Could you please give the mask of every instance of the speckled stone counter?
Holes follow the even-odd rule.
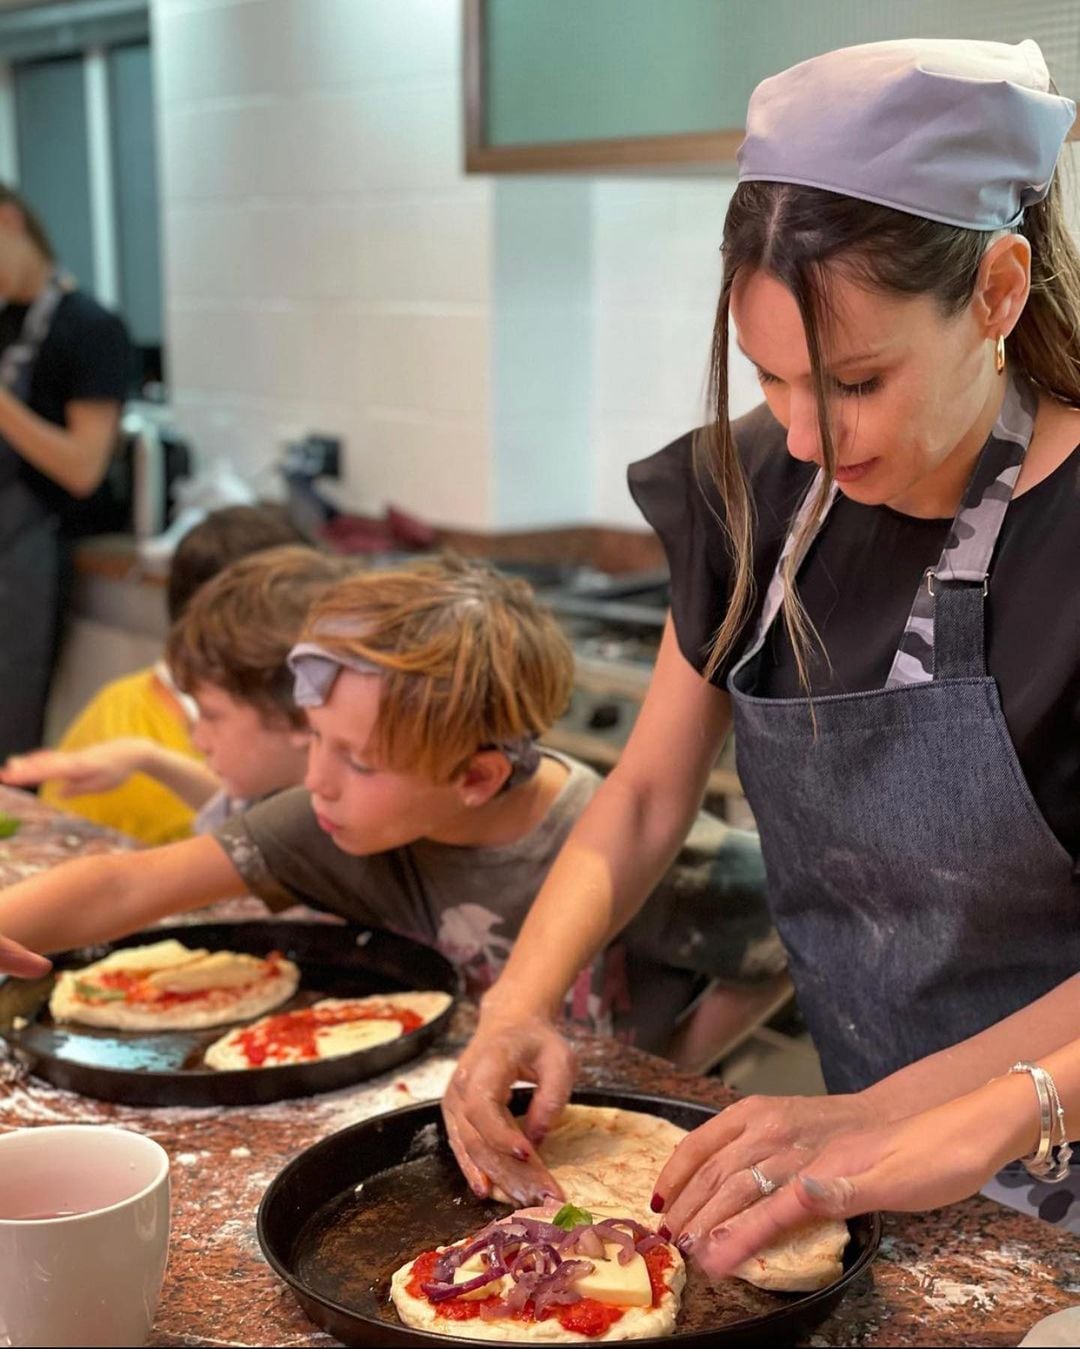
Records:
[[[152,1345],[323,1346],[334,1342],[312,1325],[262,1259],[255,1236],[255,1208],[269,1181],[297,1152],[329,1133],[382,1111],[440,1095],[470,1024],[466,1011],[428,1057],[402,1071],[331,1095],[244,1110],[127,1108],[72,1096],[29,1077],[12,1061],[0,1062],[0,1129],[59,1122],[113,1122],[147,1133],[168,1149],[172,1162],[174,1212],[169,1266]],[[929,1215],[888,1217],[881,1253],[872,1270],[807,1343],[816,1346],[1015,1346],[1034,1321],[1080,1301],[1080,1250],[1074,1236],[978,1198]],[[0,842],[0,885],[71,856],[123,846],[123,841],[48,810],[30,797],[0,789],[0,807],[26,820],[16,837]],[[597,1037],[578,1039],[583,1085],[611,1085],[726,1105],[733,1095],[714,1079],[697,1079],[676,1073],[665,1062]],[[214,916],[250,917],[262,907],[245,901],[215,909]]]

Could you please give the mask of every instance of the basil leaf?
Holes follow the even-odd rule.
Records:
[[[85,981],[75,980],[76,993],[85,1000],[93,1002],[110,1002],[124,1000],[126,994],[121,990],[107,989]]]
[[[13,836],[18,832],[21,827],[22,821],[18,818],[0,810],[0,839],[5,839]]]
[[[593,1225],[593,1218],[591,1213],[568,1202],[560,1208],[551,1221],[555,1225],[569,1231],[579,1226]]]

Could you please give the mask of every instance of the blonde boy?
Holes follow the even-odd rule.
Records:
[[[310,739],[305,787],[282,793],[225,822],[213,835],[139,855],[100,857],[75,861],[0,894],[0,931],[33,948],[55,950],[125,934],[159,918],[230,896],[253,892],[275,910],[302,901],[365,924],[390,927],[442,950],[463,971],[471,991],[480,992],[496,978],[543,877],[599,782],[586,766],[538,747],[537,740],[563,711],[572,690],[573,656],[554,620],[538,607],[528,587],[480,564],[448,559],[393,571],[360,573],[331,588],[314,606],[293,658],[297,701],[307,708]],[[745,969],[748,953],[766,949],[770,930],[753,864],[733,921],[724,921],[729,899],[714,887],[718,860],[738,836],[703,816],[699,836],[621,942],[607,949],[576,985],[566,1009],[572,1019],[661,1049],[708,976],[772,973]]]

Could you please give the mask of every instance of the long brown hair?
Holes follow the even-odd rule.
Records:
[[[0,206],[7,205],[15,206],[22,215],[26,232],[28,236],[40,253],[50,262],[56,262],[56,256],[49,236],[40,218],[21,195],[5,184],[0,183]]]
[[[730,606],[715,636],[705,673],[710,677],[739,637],[754,602],[752,501],[730,423],[728,377],[730,300],[736,276],[755,270],[767,271],[790,291],[799,309],[805,332],[815,395],[824,473],[815,504],[784,566],[784,616],[803,686],[809,691],[806,657],[813,629],[798,596],[794,579],[831,487],[836,466],[824,348],[834,317],[830,308],[829,277],[841,276],[884,293],[933,296],[945,317],[959,313],[972,298],[981,259],[992,235],[944,224],[824,190],[776,182],[752,181],[738,185],[726,216],[723,239],[724,274],[714,330],[710,366],[710,396],[716,419],[698,434],[694,449],[698,471],[712,476],[724,508],[723,523],[735,567]],[[1066,227],[1059,173],[1045,200],[1029,208],[1017,229],[1031,245],[1031,290],[1025,308],[1009,339],[1009,358],[1016,370],[1061,403],[1080,408],[1080,257]]]

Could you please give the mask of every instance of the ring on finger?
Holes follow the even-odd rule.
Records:
[[[749,1171],[759,1190],[762,1197],[766,1197],[775,1192],[778,1187],[776,1183],[768,1178],[764,1174],[758,1166],[755,1164],[749,1167]]]

